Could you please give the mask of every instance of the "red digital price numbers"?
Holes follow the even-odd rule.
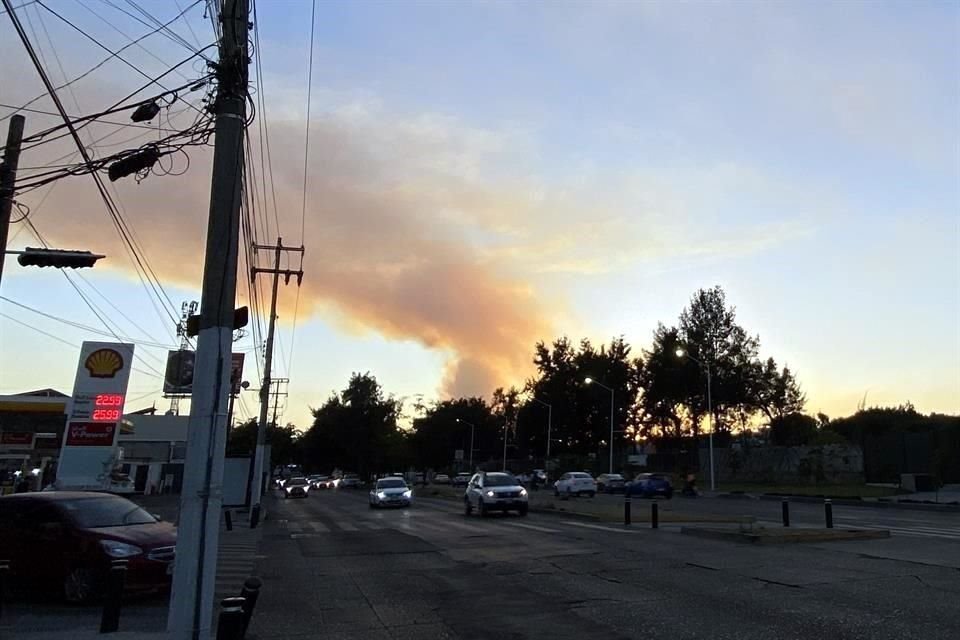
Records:
[[[121,408],[124,403],[124,396],[120,394],[98,394],[95,399],[95,407],[92,416],[93,421],[114,422],[119,421],[121,417]]]

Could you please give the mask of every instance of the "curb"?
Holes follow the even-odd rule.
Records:
[[[730,541],[752,544],[791,544],[816,542],[890,538],[890,530],[836,529],[796,529],[790,532],[784,531],[758,533],[749,531],[695,527],[681,527],[680,533],[701,538]]]
[[[834,505],[846,506],[928,511],[960,511],[960,505],[946,504],[908,503],[879,499],[868,499],[830,498]],[[780,501],[786,498],[792,502],[822,504],[826,496],[801,496],[782,494],[761,494],[751,497],[755,499]]]

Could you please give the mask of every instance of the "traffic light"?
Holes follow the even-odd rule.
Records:
[[[63,268],[92,268],[98,260],[106,256],[95,254],[89,251],[78,251],[27,247],[18,257],[19,264],[23,266],[29,266]]]

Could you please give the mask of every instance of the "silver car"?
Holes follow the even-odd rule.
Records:
[[[378,479],[374,487],[369,493],[369,504],[370,508],[391,506],[404,507],[409,507],[412,503],[412,491],[402,478],[392,477]]]
[[[527,491],[512,474],[503,472],[477,473],[470,480],[467,486],[464,497],[465,514],[469,516],[475,508],[484,518],[492,511],[516,511],[522,516],[526,516],[528,512],[528,498]]]

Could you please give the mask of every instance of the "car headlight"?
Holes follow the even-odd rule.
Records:
[[[285,487],[285,491],[288,493],[292,491],[292,487]]]
[[[412,490],[408,489],[403,494],[404,497],[407,498],[411,498],[412,496]]]
[[[519,493],[521,497],[522,496],[527,496],[527,491],[525,488],[521,488]]]
[[[104,552],[109,556],[113,558],[126,558],[142,554],[143,550],[137,546],[113,540],[101,540],[100,545]]]
[[[491,490],[488,490],[485,495],[488,497],[493,498],[496,496],[495,492]]]
[[[385,492],[382,491],[377,493],[377,497],[380,499],[386,499],[387,496]]]

